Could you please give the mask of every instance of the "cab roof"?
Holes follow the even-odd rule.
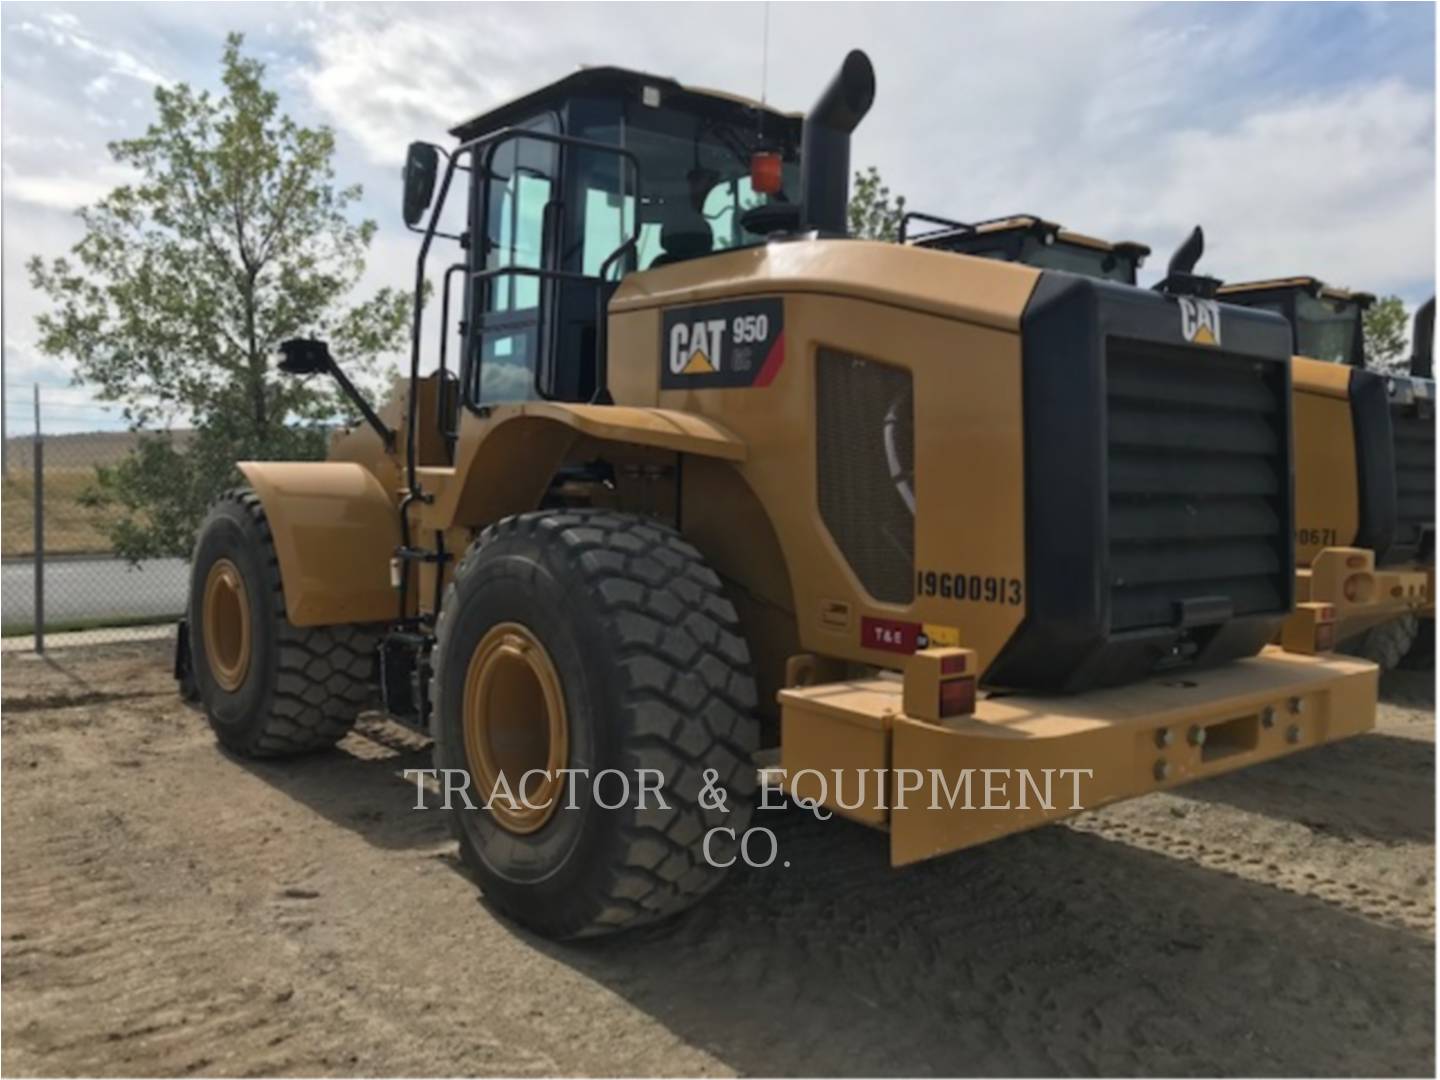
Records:
[[[646,90],[658,91],[659,105],[678,96],[685,110],[733,119],[762,113],[796,126],[796,135],[804,114],[782,111],[745,97],[721,91],[685,86],[673,78],[612,66],[582,68],[553,82],[480,114],[452,128],[450,134],[464,142],[532,117],[536,111],[547,107],[557,108],[571,98],[585,95],[627,97],[639,101],[645,100]]]
[[[1316,297],[1340,302],[1351,301],[1364,308],[1373,304],[1376,298],[1373,294],[1343,289],[1328,285],[1318,279],[1308,276],[1291,277],[1227,284],[1217,289],[1217,295],[1234,297],[1259,295],[1265,293],[1303,291]]]
[[[953,230],[941,229],[915,237],[917,241],[932,241],[941,239],[948,233],[970,235],[989,235],[1013,232],[1029,232],[1041,236],[1049,235],[1060,241],[1101,251],[1114,252],[1128,256],[1146,257],[1152,252],[1148,246],[1132,241],[1110,242],[1066,229],[1058,223],[1030,214],[1018,214],[984,221]]]

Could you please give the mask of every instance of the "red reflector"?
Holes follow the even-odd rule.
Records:
[[[1347,567],[1352,568],[1359,568],[1366,565],[1366,560],[1364,556],[1355,555],[1347,557],[1346,562]]]
[[[963,678],[941,682],[940,687],[940,716],[968,715],[974,712],[976,696],[976,684],[974,678]]]
[[[942,675],[956,675],[965,673],[965,664],[966,658],[964,654],[958,654],[943,657],[940,665]]]
[[[781,157],[777,152],[761,151],[752,155],[751,166],[751,181],[753,191],[759,194],[775,195],[780,193],[782,186],[782,164]]]

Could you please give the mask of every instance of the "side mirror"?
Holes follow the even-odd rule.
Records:
[[[332,368],[333,362],[328,349],[328,344],[322,340],[302,338],[294,338],[282,342],[280,346],[282,357],[278,365],[279,370],[287,374],[296,375],[307,375],[326,372]]]
[[[429,206],[434,193],[439,159],[438,149],[432,144],[421,142],[409,144],[404,171],[403,216],[406,225],[412,227],[418,225]]]

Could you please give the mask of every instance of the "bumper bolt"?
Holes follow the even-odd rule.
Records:
[[[1173,736],[1171,732],[1168,728],[1156,729],[1155,736],[1155,741],[1157,746],[1161,748],[1165,748],[1171,745],[1173,741]]]
[[[1197,725],[1190,727],[1187,737],[1190,744],[1194,746],[1204,746],[1206,739],[1206,733],[1205,729]]]
[[[1299,697],[1293,697],[1289,699],[1289,711],[1293,714],[1298,715],[1303,712],[1304,705],[1303,700]]]
[[[1288,743],[1295,744],[1300,743],[1301,731],[1299,725],[1290,725],[1286,732],[1286,737]]]
[[[1158,781],[1164,781],[1168,779],[1170,770],[1167,762],[1163,759],[1156,762],[1153,770],[1154,778]]]
[[[1263,727],[1268,729],[1274,726],[1276,719],[1276,711],[1274,707],[1266,705],[1260,715],[1261,722]]]

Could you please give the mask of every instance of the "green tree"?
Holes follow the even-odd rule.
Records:
[[[871,165],[864,172],[856,171],[848,208],[849,228],[853,236],[869,239],[892,241],[898,240],[900,223],[904,213],[906,199],[901,195],[891,196],[891,189],[884,184],[877,168]]]
[[[76,382],[94,388],[99,399],[120,403],[140,439],[134,452],[115,467],[100,470],[89,501],[117,508],[110,534],[119,552],[132,559],[189,553],[195,531],[213,497],[239,480],[235,460],[313,458],[323,455],[327,424],[344,414],[345,406],[328,379],[279,376],[272,363],[279,342],[296,335],[324,336],[347,369],[372,372],[378,356],[403,344],[409,313],[409,296],[388,288],[357,304],[349,303],[377,225],[350,219],[360,186],[337,187],[332,162],[336,142],[330,128],[304,128],[279,111],[277,94],[265,86],[263,65],[242,53],[243,38],[232,33],[225,44],[219,96],[183,84],[154,91],[157,117],[142,137],[110,143],[109,154],[138,177],[78,213],[86,232],[67,257],[27,264],[31,281],[54,305],[38,319],[40,349],[73,362]],[[168,430],[177,423],[193,426],[193,437],[177,441]]]
[[[1366,362],[1373,371],[1402,372],[1406,370],[1410,353],[1408,338],[1409,317],[1402,299],[1393,295],[1379,300],[1364,311],[1363,322]]]

